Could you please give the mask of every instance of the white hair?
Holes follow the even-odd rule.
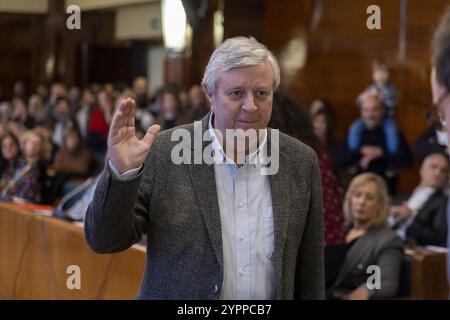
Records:
[[[227,40],[218,47],[213,53],[210,58],[203,77],[202,83],[206,88],[210,94],[214,94],[216,89],[216,82],[219,71],[228,71],[235,68],[258,65],[267,60],[271,65],[274,72],[274,80],[273,89],[276,90],[280,82],[280,69],[277,61],[273,54],[262,44],[252,37],[234,37]]]

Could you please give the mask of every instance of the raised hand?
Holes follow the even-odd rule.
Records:
[[[161,129],[159,125],[154,125],[150,127],[144,137],[140,141],[135,134],[135,100],[128,98],[120,103],[120,104],[116,111],[111,124],[108,139],[108,147],[109,159],[114,167],[121,173],[141,166],[145,160],[150,150],[156,136],[160,129]]]

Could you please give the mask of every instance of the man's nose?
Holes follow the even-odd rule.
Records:
[[[255,101],[254,97],[252,93],[248,94],[247,94],[243,104],[242,109],[248,112],[254,112],[258,109],[255,103]]]

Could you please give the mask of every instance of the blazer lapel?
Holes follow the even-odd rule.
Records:
[[[356,241],[353,245],[349,250],[346,256],[345,261],[340,272],[338,277],[335,282],[335,285],[337,285],[352,271],[355,266],[363,261],[364,256],[370,252],[369,248],[370,249],[373,245],[373,237],[369,234],[375,231],[375,228],[369,228],[366,234]]]
[[[284,161],[284,155],[280,149],[279,158],[279,169],[278,173],[270,176],[271,189],[274,224],[274,263],[276,278],[276,299],[283,299],[282,276],[282,269],[288,222],[288,215],[283,208],[286,208],[286,191],[285,187],[291,176],[287,167],[288,162]],[[271,130],[268,128],[268,137],[267,144],[268,150],[270,150],[271,142]]]
[[[216,188],[214,169],[214,165],[202,163],[203,164],[192,164],[188,165],[189,174],[193,185],[196,198],[198,204],[207,228],[210,240],[214,251],[220,266],[223,272],[223,253],[222,238],[220,216],[220,212]],[[209,113],[208,113],[202,120],[201,128],[202,134],[208,129]],[[204,149],[211,141],[202,141],[202,155]],[[192,144],[192,149],[194,152],[199,150],[194,150],[194,140]],[[194,137],[194,133],[191,131],[191,137]]]

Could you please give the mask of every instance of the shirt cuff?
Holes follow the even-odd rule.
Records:
[[[122,181],[126,181],[131,180],[137,176],[138,176],[140,170],[142,169],[143,165],[142,165],[137,168],[126,171],[123,173],[121,175],[111,162],[112,161],[108,160],[108,165],[112,173],[113,178]]]

